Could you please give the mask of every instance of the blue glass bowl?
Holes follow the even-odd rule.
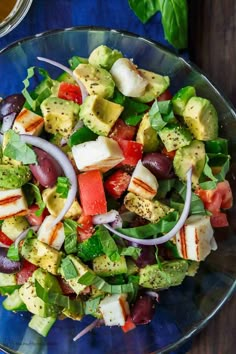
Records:
[[[46,339],[27,327],[30,317],[27,313],[16,314],[0,309],[0,348],[13,352],[20,352],[30,354],[37,353],[73,353],[77,352],[99,354],[137,354],[164,353],[178,347],[204,327],[230,296],[234,292],[236,281],[236,242],[235,233],[236,229],[235,210],[235,205],[228,214],[230,227],[217,230],[216,237],[218,244],[218,250],[212,253],[201,265],[198,274],[193,278],[187,277],[181,286],[172,288],[160,293],[160,300],[154,319],[149,325],[140,326],[125,335],[120,328],[101,327],[94,330],[76,343],[71,339],[93,319],[87,317],[81,322],[66,319],[57,322]],[[35,57],[40,56],[56,60],[67,65],[67,59],[76,54],[85,57],[96,47],[102,43],[121,51],[128,57],[133,58],[135,63],[140,67],[170,76],[173,92],[186,85],[194,85],[199,96],[206,97],[213,102],[218,112],[220,120],[220,136],[229,138],[232,167],[229,176],[235,199],[236,195],[235,177],[236,171],[236,115],[231,105],[198,69],[183,59],[171,53],[157,44],[131,34],[111,30],[92,28],[73,28],[49,32],[25,39],[8,47],[0,53],[0,68],[1,72],[0,89],[0,97],[22,91],[22,81],[26,76],[27,68],[34,65],[42,66]],[[53,67],[45,65],[51,74],[57,76],[60,72]]]

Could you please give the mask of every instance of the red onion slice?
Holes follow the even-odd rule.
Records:
[[[187,173],[186,175],[187,181],[187,187],[185,203],[183,210],[178,222],[177,223],[173,228],[173,229],[163,236],[161,237],[145,240],[147,239],[140,239],[131,237],[119,232],[107,224],[103,225],[111,232],[122,238],[127,240],[131,242],[136,242],[137,244],[148,245],[150,246],[155,245],[161,244],[166,242],[176,235],[177,232],[181,229],[185,222],[188,216],[190,208],[192,191],[191,186],[192,168],[190,168]]]
[[[20,242],[27,236],[29,230],[37,231],[39,228],[39,226],[32,226],[28,228],[19,234],[19,235],[14,242],[14,244],[16,248],[18,247]]]
[[[91,323],[91,324],[86,327],[73,338],[73,341],[76,341],[82,337],[93,329],[97,326],[105,323],[104,322],[103,320],[96,319],[96,320]]]
[[[159,294],[154,291],[145,291],[145,294],[153,298],[158,302],[159,302]]]
[[[16,112],[13,112],[3,117],[2,125],[1,129],[1,133],[5,133],[6,132],[10,129],[11,129],[12,126],[17,114]]]
[[[53,60],[42,57],[37,57],[38,60],[41,61],[48,63],[57,67],[63,70],[69,74],[76,82],[80,88],[82,96],[82,102],[83,102],[85,98],[86,98],[88,94],[86,89],[84,85],[74,74],[72,70],[62,64],[59,63]]]
[[[65,203],[63,208],[52,224],[51,227],[53,228],[57,223],[61,221],[70,208],[76,196],[77,192],[77,178],[73,167],[70,161],[66,155],[58,147],[39,137],[22,134],[20,136],[22,141],[26,143],[39,148],[45,151],[51,155],[58,163],[61,167],[65,175],[69,180],[71,186]]]

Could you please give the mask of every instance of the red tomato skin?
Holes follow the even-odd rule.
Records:
[[[116,122],[111,131],[109,135],[110,138],[112,138],[117,141],[122,140],[133,140],[136,132],[136,127],[127,125],[123,120],[119,118]]]
[[[18,285],[22,285],[23,284],[31,277],[34,272],[38,267],[24,259],[23,261],[23,265],[21,269],[17,274],[16,272],[16,280]]]
[[[163,101],[170,100],[172,99],[172,95],[170,91],[167,89],[167,90],[163,92],[160,96],[157,97],[157,101]]]
[[[9,246],[13,244],[13,241],[4,233],[0,230],[0,243],[4,244],[5,246]]]
[[[102,214],[107,212],[107,205],[104,188],[102,178],[101,172],[97,170],[88,171],[80,174],[78,176],[79,194],[83,212],[84,215],[93,215]]]
[[[165,147],[162,149],[162,154],[168,157],[172,160],[174,159],[176,152],[176,150],[173,150],[168,152]]]
[[[117,166],[130,166],[135,167],[140,159],[142,159],[143,149],[143,145],[139,143],[134,141],[124,140],[119,140],[118,143],[123,153],[124,157],[124,160]]]
[[[136,326],[133,321],[132,322],[131,316],[128,316],[126,321],[124,325],[122,326],[121,327],[124,333],[126,333],[136,328]]]
[[[221,208],[224,209],[230,209],[233,205],[233,197],[231,188],[229,183],[226,179],[225,181],[219,182],[217,186],[217,189],[222,196],[222,201]]]
[[[38,206],[34,204],[35,205],[30,206],[29,209],[27,216],[26,214],[26,219],[27,219],[31,226],[40,226],[47,215],[49,215],[49,213],[47,209],[45,208],[43,212],[40,216],[36,216],[35,213],[39,208]]]
[[[91,215],[84,215],[82,214],[79,218],[78,222],[79,226],[77,228],[78,236],[78,240],[81,242],[91,237],[94,232],[94,229]]]
[[[82,96],[80,88],[76,85],[69,83],[65,82],[61,82],[59,87],[58,96],[59,98],[67,100],[72,101],[78,104],[82,104]]]
[[[221,212],[215,214],[210,217],[212,227],[217,228],[221,227],[225,227],[229,226],[228,219],[227,220],[227,215],[225,213]]]
[[[121,170],[117,170],[111,175],[110,175],[104,183],[105,190],[114,198],[116,199],[120,198],[123,193],[127,190],[131,177],[129,174]]]

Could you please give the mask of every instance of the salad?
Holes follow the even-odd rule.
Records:
[[[69,317],[73,320],[82,320],[84,316],[90,315],[94,317],[94,322],[77,335],[74,341],[97,325],[120,326],[125,332],[150,322],[159,300],[159,292],[182,283],[187,276],[195,276],[200,265],[217,245],[214,235],[215,228],[228,226],[226,210],[231,208],[233,201],[231,189],[226,177],[230,164],[227,140],[218,136],[218,116],[213,104],[206,98],[199,97],[194,87],[186,86],[172,93],[169,77],[137,67],[133,60],[125,57],[120,51],[101,45],[93,50],[87,59],[77,56],[68,59],[68,67],[47,58],[37,58],[42,62],[59,67],[63,71],[59,77],[53,79],[46,70],[40,67],[29,67],[21,92],[2,98],[0,105],[1,130],[0,195],[0,294],[6,297],[2,304],[9,311],[29,311],[32,315],[29,326],[43,336],[47,335],[57,319]],[[33,89],[31,83],[39,82]]]

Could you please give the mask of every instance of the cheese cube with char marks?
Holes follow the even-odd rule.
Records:
[[[17,133],[38,136],[41,134],[44,124],[44,119],[40,116],[25,108],[23,108],[16,118],[13,125],[13,130],[17,132]]]
[[[110,326],[123,326],[125,323],[126,319],[130,312],[129,305],[126,299],[127,299],[127,294],[115,294],[110,296],[106,296],[100,303],[100,310],[102,314],[105,324],[105,325]]]
[[[27,214],[28,206],[24,195],[21,189],[19,187],[18,189],[2,190],[0,192],[0,219],[5,219],[13,216],[20,215],[25,215]]]
[[[65,239],[64,227],[62,222],[57,223],[54,227],[51,227],[51,226],[55,219],[55,217],[51,215],[50,215],[45,218],[38,231],[38,239],[41,241],[58,250],[60,250]]]
[[[176,245],[179,253],[182,258],[200,262],[199,261],[203,260],[210,254],[211,250],[216,250],[217,246],[213,235],[214,231],[211,225],[210,218],[209,216],[199,215],[192,215],[186,220],[184,225],[176,235]]]

